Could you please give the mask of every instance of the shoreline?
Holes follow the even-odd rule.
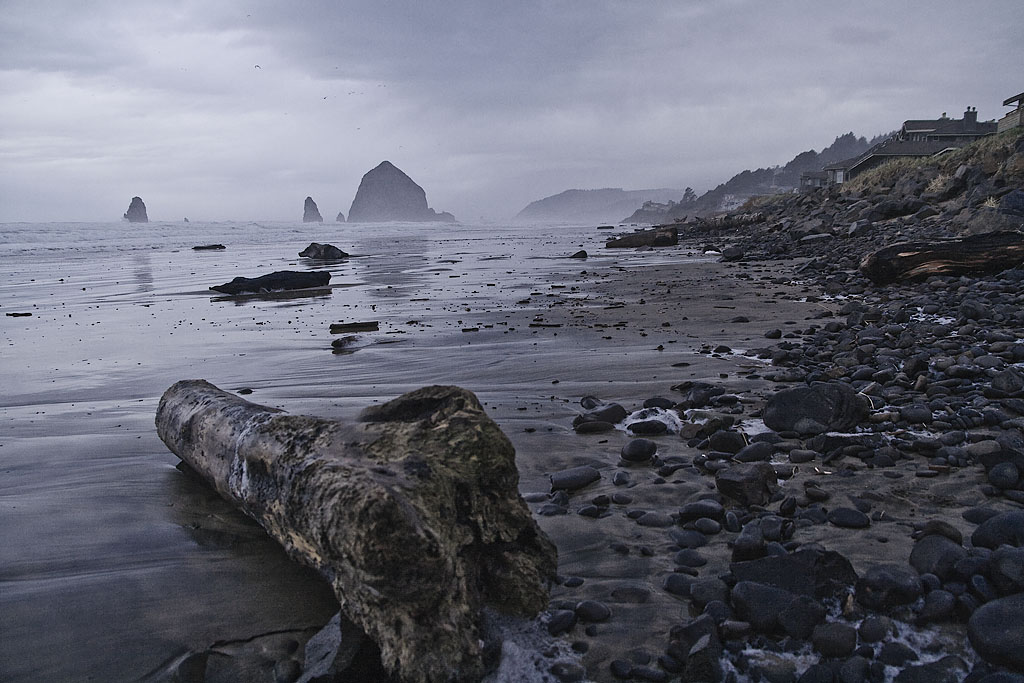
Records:
[[[767,397],[821,370],[803,370],[799,347],[825,333],[828,323],[845,321],[851,298],[822,298],[830,274],[807,273],[804,260],[719,263],[700,255],[710,238],[698,238],[655,252],[597,255],[585,261],[547,259],[545,273],[504,293],[499,307],[488,307],[488,273],[450,295],[444,280],[471,277],[475,264],[420,261],[437,293],[424,300],[416,285],[390,291],[388,281],[334,293],[325,301],[253,302],[254,322],[230,331],[217,359],[192,359],[191,374],[210,366],[226,389],[254,388],[253,401],[324,417],[350,418],[365,406],[428,383],[459,384],[474,391],[516,448],[521,491],[560,552],[560,574],[573,580],[554,589],[551,609],[573,611],[582,599],[604,603],[613,613],[607,621],[577,624],[563,639],[575,648],[591,681],[617,681],[611,663],[627,661],[638,676],[668,670],[657,663],[680,638],[679,629],[700,620],[702,611],[686,593],[693,581],[727,576],[737,532],[710,533],[697,552],[707,564],[696,568],[676,562],[681,549],[671,532],[692,530],[678,515],[685,504],[716,497],[715,478],[701,466],[707,435],[648,437],[658,445],[658,463],[622,464],[619,458],[627,433],[576,434],[571,427],[587,394],[635,411],[648,397],[685,398],[671,387],[690,380],[716,384],[738,399],[709,411],[736,420],[751,440],[766,429],[757,414]],[[173,468],[175,460],[151,433],[156,397],[124,376],[136,397],[111,396],[118,384],[83,389],[71,404],[6,406],[3,413],[14,420],[3,435],[4,466],[21,473],[47,448],[66,454],[58,465],[100,482],[118,472],[131,505],[146,500],[140,522],[124,522],[121,503],[111,507],[106,571],[123,578],[144,569],[120,555],[150,547],[155,581],[127,591],[129,620],[141,619],[146,601],[171,610],[149,626],[165,643],[134,645],[143,658],[163,650],[165,662],[144,674],[158,681],[219,640],[244,641],[285,627],[290,635],[264,645],[283,659],[337,609],[321,581],[287,562],[278,548],[224,503]],[[867,466],[855,457],[792,464],[787,455],[806,442],[788,437],[771,462],[799,470],[779,488],[797,498],[797,514],[815,507],[800,495],[808,481],[830,498],[826,507],[862,507],[886,515],[864,530],[794,520],[792,541],[812,549],[817,543],[848,558],[859,575],[878,559],[905,565],[924,521],[942,518],[968,539],[976,526],[957,516],[971,502],[1009,510],[1019,505],[979,494],[986,474],[979,464],[965,465],[926,479],[915,475],[929,460],[910,456],[887,467]],[[106,618],[105,589],[91,594],[81,565],[65,564],[66,586],[45,583],[25,590],[53,565],[43,554],[79,533],[91,534],[97,521],[88,507],[112,494],[102,488],[79,499],[75,491],[56,507],[73,520],[67,532],[40,537],[37,550],[17,557],[3,580],[20,586],[10,621],[24,628],[10,646],[29,652],[63,652],[67,665],[128,674],[133,666],[112,654],[124,639],[112,633],[104,657],[96,658],[96,640],[65,650],[67,632],[47,632],[46,602],[66,601],[83,614],[74,627],[87,633],[94,618]],[[771,667],[781,676],[809,656],[809,645],[790,641],[773,660],[770,639],[755,634],[750,655],[728,649],[749,641],[723,634],[727,666]],[[364,297],[354,315],[387,321],[380,333],[361,336],[353,356],[332,356],[326,328],[349,295]],[[9,530],[8,548],[28,543],[31,526],[51,518],[53,491],[42,485],[34,495],[8,488],[4,494],[21,521]],[[175,330],[222,310],[195,299],[163,294],[168,310],[155,318]],[[601,482],[563,497],[550,497],[551,473],[587,464],[601,472]],[[855,297],[886,316],[901,301],[918,295],[909,290],[869,290]],[[778,514],[783,499],[744,510],[726,501],[745,524]],[[793,357],[774,362],[743,353],[780,344],[793,344]],[[216,621],[201,633],[183,634],[184,623],[205,617],[201,603],[215,604]],[[117,325],[147,310],[142,302],[121,312],[101,310],[96,321]],[[295,597],[321,586],[325,603],[309,611],[294,612]],[[910,630],[949,632],[938,643],[964,642],[963,625],[941,623]],[[266,362],[289,365],[289,376],[266,382],[252,381]],[[297,345],[275,329],[286,318],[302,322]],[[239,605],[226,598],[252,580],[263,588]],[[239,647],[232,651],[239,662],[265,657]],[[719,586],[714,610],[734,609]],[[671,523],[639,522],[642,513],[659,513]],[[42,675],[29,661],[13,678]],[[249,569],[269,562],[273,569],[246,580]],[[768,374],[793,373],[794,382],[771,382]],[[731,612],[715,612],[720,623],[743,621]],[[630,484],[612,484],[616,472],[628,472]],[[175,592],[196,593],[172,609]],[[976,667],[979,661],[961,647],[963,662]],[[413,326],[408,307],[420,307],[423,314]],[[241,320],[247,307],[224,309]],[[540,514],[550,503],[567,513]],[[778,328],[781,340],[765,339],[766,331]],[[167,578],[186,565],[187,579]],[[449,358],[450,365],[430,365],[430,358]],[[175,347],[165,338],[157,347],[166,353]],[[53,324],[29,318],[18,325]],[[160,387],[161,368],[149,382]],[[916,645],[926,660],[928,645]]]

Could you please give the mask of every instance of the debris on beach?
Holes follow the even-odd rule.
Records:
[[[235,295],[251,293],[260,293],[323,287],[328,286],[331,276],[329,271],[276,271],[269,274],[253,278],[237,277],[227,283],[221,285],[210,287],[211,290],[230,295]]]

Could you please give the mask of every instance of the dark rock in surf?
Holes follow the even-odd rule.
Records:
[[[141,198],[137,196],[132,198],[128,210],[124,213],[123,218],[128,221],[133,223],[138,222],[144,223],[148,222],[148,218],[146,206]]]
[[[298,254],[300,257],[304,257],[321,260],[337,260],[346,258],[350,255],[333,245],[313,242]]]
[[[344,215],[343,212],[339,212],[336,217],[336,222],[341,223],[347,222]]]
[[[323,219],[314,200],[311,197],[307,196],[304,205],[303,223],[314,222],[323,222]]]
[[[428,207],[424,190],[407,175],[388,161],[384,161],[363,176],[349,212],[348,222],[414,221],[418,222],[431,221],[455,222],[455,217],[446,212],[438,213]]]
[[[330,273],[326,271],[277,271],[272,273],[254,278],[237,277],[227,283],[209,288],[212,290],[230,295],[279,291],[323,287],[327,285],[331,277]]]

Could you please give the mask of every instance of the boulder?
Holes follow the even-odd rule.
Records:
[[[146,207],[143,200],[137,196],[132,198],[128,210],[124,213],[123,218],[128,221],[133,223],[137,222],[148,223],[148,217]]]
[[[777,476],[773,467],[769,463],[759,462],[755,463],[734,465],[721,470],[716,473],[715,482],[720,493],[734,500],[743,506],[764,505],[777,487]]]
[[[1020,619],[1024,611],[1024,592],[989,602],[975,610],[968,621],[968,635],[971,645],[986,661],[1008,667],[1018,672],[1024,672],[1024,619]]]
[[[446,212],[438,213],[428,207],[425,191],[403,172],[388,161],[384,161],[363,176],[349,212],[348,222],[425,221],[455,222],[455,217]]]
[[[548,583],[556,576],[556,549],[535,523],[519,492],[514,448],[472,393],[457,387],[426,387],[364,411],[356,424],[287,414],[277,409],[250,403],[201,380],[184,380],[170,387],[161,398],[156,417],[157,433],[166,445],[221,495],[255,520],[296,560],[317,569],[332,585],[344,614],[379,647],[384,667],[403,680],[415,683],[479,680],[484,672],[484,611],[531,617],[548,606]]]
[[[327,286],[332,275],[327,271],[274,271],[276,272],[254,278],[236,277],[232,281],[216,286],[210,287],[211,290],[230,295],[234,295],[322,287]]]
[[[350,255],[333,245],[313,242],[297,255],[304,257],[321,260],[337,260],[346,258]]]
[[[923,592],[923,585],[916,572],[905,565],[889,564],[877,564],[870,567],[859,579],[856,586],[856,598],[859,603],[873,610],[888,610],[898,606],[914,602]]]
[[[324,222],[315,202],[311,197],[307,196],[304,204],[303,223],[313,222]]]
[[[803,434],[816,434],[832,431],[849,431],[868,416],[870,404],[866,397],[857,393],[847,384],[840,382],[815,382],[809,385],[783,390],[770,397],[765,405],[763,418],[766,425],[773,430],[797,432]]]

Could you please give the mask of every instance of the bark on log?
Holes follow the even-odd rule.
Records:
[[[885,247],[865,256],[860,265],[860,271],[874,283],[882,285],[904,280],[919,280],[930,276],[975,275],[995,273],[1024,263],[1024,233],[1008,231],[975,235],[962,238],[929,242],[904,242]]]
[[[547,587],[556,570],[556,552],[519,495],[513,447],[471,392],[455,387],[426,387],[365,411],[356,425],[287,413],[245,401],[202,380],[185,380],[172,385],[161,398],[156,417],[159,438],[227,499],[259,522],[295,559],[320,571],[332,584],[344,613],[380,646],[384,666],[407,681],[432,682],[479,679],[484,671],[479,618],[485,608],[531,617],[548,605]]]

